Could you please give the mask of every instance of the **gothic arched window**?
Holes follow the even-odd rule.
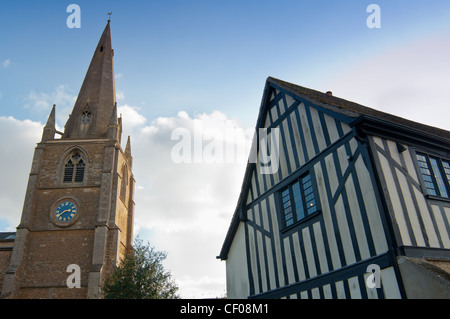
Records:
[[[80,183],[84,181],[85,169],[85,162],[82,157],[78,152],[74,152],[70,157],[65,164],[64,169],[64,173],[63,182],[66,183]]]

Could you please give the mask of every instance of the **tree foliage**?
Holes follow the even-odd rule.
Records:
[[[171,273],[165,270],[162,262],[167,256],[166,252],[157,251],[148,244],[144,245],[140,239],[136,237],[132,252],[125,255],[120,265],[106,280],[103,289],[104,299],[178,299],[177,291],[178,287],[172,278]]]

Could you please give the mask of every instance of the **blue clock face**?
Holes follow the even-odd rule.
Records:
[[[69,200],[60,203],[56,208],[54,214],[55,219],[60,222],[63,223],[67,223],[74,219],[77,215],[78,214],[78,210],[76,204]]]

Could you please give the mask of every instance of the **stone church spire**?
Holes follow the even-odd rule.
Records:
[[[105,138],[108,134],[108,126],[116,103],[113,58],[114,53],[112,47],[110,24],[109,19],[100,39],[92,59],[79,93],[72,112],[65,126],[63,139],[72,138]]]

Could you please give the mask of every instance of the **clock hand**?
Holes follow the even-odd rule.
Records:
[[[56,215],[56,217],[59,217],[63,214],[67,212],[71,212],[71,209],[68,209]]]

